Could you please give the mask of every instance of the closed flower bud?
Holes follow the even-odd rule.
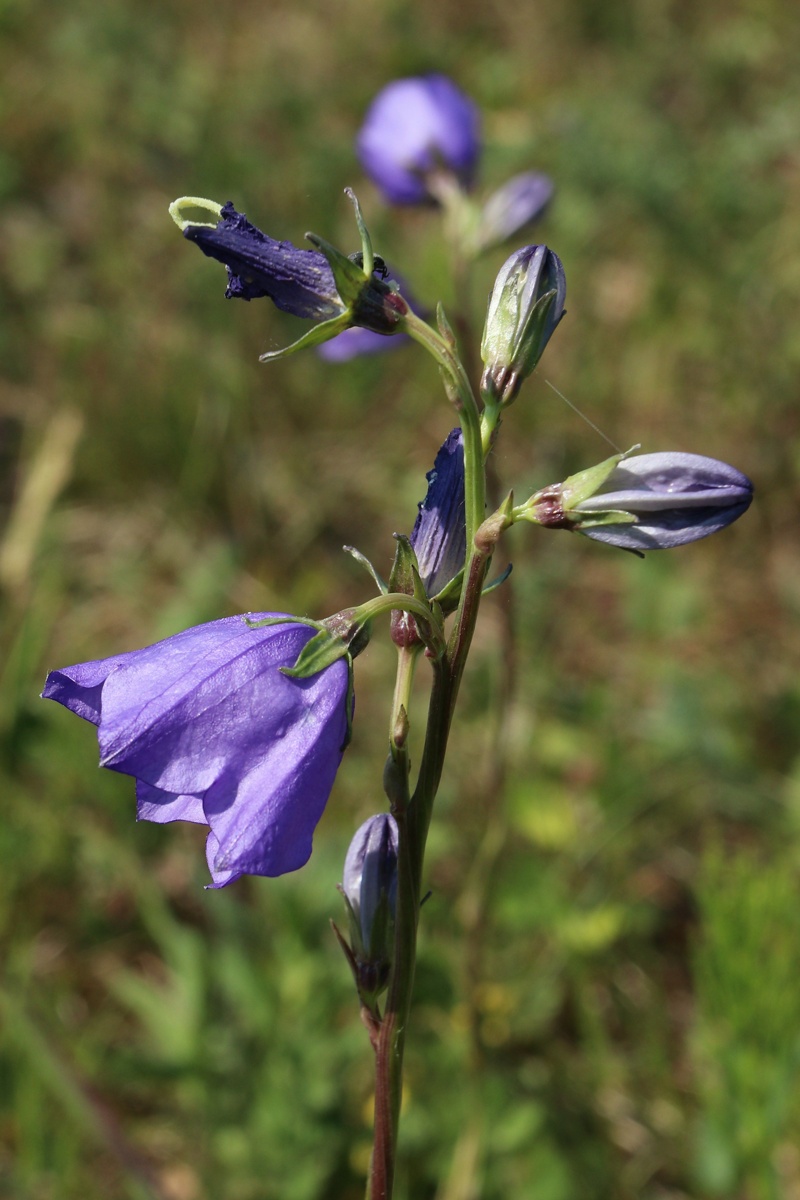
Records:
[[[729,525],[744,513],[752,501],[753,485],[747,477],[729,464],[695,454],[676,452],[665,452],[632,457],[621,461],[607,477],[601,491],[579,502],[573,511],[579,520],[580,531],[597,540],[631,550],[671,548],[705,537]],[[593,520],[611,513],[629,513],[630,523],[590,525]]]
[[[522,382],[535,368],[552,334],[564,314],[566,282],[563,266],[557,255],[542,244],[519,249],[511,255],[499,272],[489,302],[481,349],[485,369],[482,380],[482,392],[487,403],[508,405],[515,399]]]
[[[541,490],[518,511],[518,519],[526,519],[550,528],[568,528],[605,543],[636,552],[672,548],[709,536],[732,523],[746,511],[752,501],[753,486],[750,480],[734,467],[714,459],[684,452],[664,452],[630,457],[619,455],[552,487]]]
[[[348,664],[340,658],[312,678],[299,680],[286,675],[314,635],[314,629],[283,613],[257,613],[218,620],[189,629],[146,648],[51,671],[42,694],[97,726],[102,766],[136,778],[137,818],[162,823],[181,820],[208,825],[207,858],[215,889],[248,874],[275,876],[299,869],[311,855],[313,833],[327,802],[342,756],[351,710]]]
[[[387,813],[370,817],[356,832],[346,855],[341,891],[347,905],[350,928],[351,948],[360,992],[375,994],[381,991],[386,984],[392,959],[397,882],[398,833],[395,819]]]
[[[539,172],[528,171],[511,178],[488,198],[482,209],[476,236],[476,249],[482,251],[497,245],[511,238],[526,226],[541,217],[551,200],[554,188],[550,177]]]

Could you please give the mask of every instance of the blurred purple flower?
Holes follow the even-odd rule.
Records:
[[[407,335],[397,335],[391,338],[368,329],[352,327],[316,347],[317,354],[327,362],[345,362],[357,357],[371,355],[395,348],[399,345],[410,340]]]
[[[488,198],[482,210],[477,235],[477,247],[482,250],[499,244],[507,240],[541,216],[552,198],[554,189],[552,181],[546,174],[530,171],[511,178]]]
[[[438,452],[433,469],[427,474],[428,486],[426,496],[419,506],[419,511],[410,539],[416,554],[422,581],[429,596],[436,596],[464,566],[466,554],[466,537],[463,439],[461,428],[455,428],[448,436]]]
[[[586,536],[622,548],[639,551],[676,547],[705,537],[729,525],[744,513],[752,501],[753,485],[747,477],[730,465],[704,456],[680,452],[663,452],[626,458],[611,471],[598,492],[574,505],[569,516],[625,512],[635,516],[635,523],[575,526]]]
[[[381,90],[371,104],[357,139],[357,150],[364,169],[389,202],[400,204],[421,204],[433,199],[425,181],[425,174],[444,168],[455,174],[463,186],[471,183],[480,150],[479,130],[480,118],[477,106],[446,76],[438,74],[396,80]]]
[[[263,613],[225,618],[187,630],[141,650],[69,667],[49,673],[43,694],[98,726],[101,765],[135,777],[139,818],[161,823],[181,819],[210,826],[206,852],[214,887],[222,887],[246,873],[275,876],[300,868],[310,857],[313,833],[324,809],[341,759],[347,732],[348,663],[341,659],[312,678],[299,679],[283,676],[279,668],[291,666],[316,629],[288,618],[286,623],[253,628],[247,621],[285,615]]]
[[[331,268],[323,254],[317,251],[301,250],[288,241],[276,241],[251,224],[243,213],[238,213],[230,201],[222,207],[217,227],[206,224],[188,224],[183,228],[184,237],[193,242],[208,256],[224,264],[228,272],[227,298],[255,299],[268,296],[277,307],[296,316],[319,321],[327,320],[344,312],[346,308],[339,295]]]

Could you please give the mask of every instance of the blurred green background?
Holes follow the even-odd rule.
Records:
[[[800,755],[798,474],[800,337],[800,21],[795,0],[491,0],[190,3],[0,0],[0,296],[0,584],[2,588],[0,895],[0,1196],[27,1200],[355,1200],[363,1194],[371,1125],[371,1061],[347,970],[329,930],[345,848],[357,823],[382,806],[380,787],[394,654],[382,635],[358,661],[356,731],[308,865],[296,875],[207,892],[201,828],[134,825],[133,781],[98,769],[94,730],[37,698],[48,668],[128,650],[216,616],[271,607],[319,617],[366,596],[370,584],[339,548],[352,542],[387,570],[394,530],[409,531],[437,447],[453,423],[432,365],[418,349],[330,368],[312,353],[267,367],[256,359],[306,328],[265,304],[224,303],[224,272],[182,242],[165,209],[181,193],[231,199],[270,234],[299,241],[309,227],[350,250],[357,244],[343,186],[357,187],[377,245],[427,303],[453,301],[436,213],[385,210],[356,162],[352,140],[371,97],[390,78],[436,69],[451,74],[484,110],[483,190],[530,166],[553,175],[558,196],[536,235],[560,252],[568,277],[568,316],[508,419],[494,460],[499,480],[522,496],[606,455],[606,445],[543,384],[547,377],[622,446],[696,451],[729,460],[754,477],[758,499],[746,519],[717,538],[642,561],[578,538],[516,529],[506,543],[514,584],[485,603],[433,832],[403,1123],[399,1200],[772,1198],[800,1196]],[[491,721],[508,618],[518,631],[517,680],[500,729]],[[476,314],[505,251],[482,263],[474,292]],[[509,776],[498,790],[492,752],[507,745]]]

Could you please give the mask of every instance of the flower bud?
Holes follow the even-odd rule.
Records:
[[[627,457],[620,455],[535,495],[518,515],[550,528],[568,528],[592,538],[635,552],[676,547],[707,536],[731,524],[749,508],[754,490],[751,481],[734,467],[720,461],[690,453],[666,452]]]
[[[370,817],[356,832],[346,855],[341,890],[348,910],[351,944],[359,992],[378,994],[386,984],[392,959],[397,882],[398,833],[395,819],[387,813]]]
[[[481,386],[487,404],[508,405],[515,399],[523,380],[533,371],[564,312],[566,281],[562,263],[556,254],[542,244],[521,248],[510,256],[498,274],[489,302],[481,349],[485,369]]]
[[[512,237],[527,225],[541,217],[551,200],[554,188],[550,177],[539,172],[529,171],[512,177],[489,197],[482,209],[476,234],[476,247],[479,252],[498,245]]]

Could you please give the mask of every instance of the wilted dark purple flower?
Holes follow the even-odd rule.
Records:
[[[752,501],[753,485],[745,475],[726,463],[692,453],[664,452],[625,458],[610,472],[599,491],[570,508],[569,517],[579,516],[577,528],[588,537],[630,550],[640,551],[676,547],[707,536],[729,525],[746,511]],[[612,512],[630,513],[636,522],[588,526],[579,519],[584,516],[590,520]]]
[[[313,833],[325,807],[340,762],[347,733],[348,663],[341,659],[310,679],[287,678],[279,668],[292,666],[316,629],[295,621],[253,628],[248,622],[285,615],[265,613],[226,618],[189,629],[143,649],[53,671],[48,676],[43,694],[98,726],[101,765],[135,777],[139,818],[161,823],[181,819],[210,826],[206,853],[215,888],[247,874],[276,876],[302,867],[311,853]]]
[[[483,249],[502,243],[541,216],[552,198],[554,189],[552,181],[547,175],[538,172],[528,171],[511,178],[488,198],[482,210],[477,235],[478,248]]]
[[[522,381],[534,370],[550,338],[564,314],[566,279],[562,263],[558,256],[545,245],[531,245],[516,251],[507,259],[497,276],[489,301],[481,348],[482,358],[486,366],[482,380],[482,391],[497,402],[510,404],[517,394]]]
[[[397,883],[398,831],[395,820],[390,814],[380,814],[370,818],[362,824],[351,841],[345,860],[341,890],[349,904],[352,915],[358,924],[358,933],[362,950],[369,956],[371,950],[380,951],[378,946],[373,947],[373,933],[376,919],[382,900],[386,907],[386,917],[394,917]]]
[[[400,204],[421,204],[433,199],[424,177],[437,169],[445,169],[453,173],[465,187],[471,183],[480,149],[479,132],[480,119],[477,107],[448,77],[439,74],[395,80],[381,90],[371,104],[357,139],[357,150],[364,169],[390,202]]]
[[[424,500],[420,503],[418,515],[410,539],[416,554],[422,581],[429,596],[436,596],[463,567],[466,554],[466,536],[463,438],[461,428],[455,428],[448,436],[437,454],[433,469],[427,475],[428,489]]]
[[[255,299],[268,296],[278,308],[300,317],[322,321],[346,311],[336,287],[332,270],[325,256],[318,251],[302,250],[287,241],[276,241],[251,224],[243,214],[236,211],[230,201],[222,207],[216,228],[206,224],[186,224],[183,230],[184,236],[197,245],[208,256],[224,264],[228,271],[227,298]]]

